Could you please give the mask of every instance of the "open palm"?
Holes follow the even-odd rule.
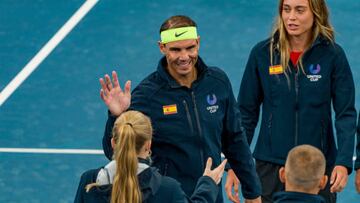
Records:
[[[131,91],[130,93],[131,85],[131,81],[128,81],[125,83],[124,92],[121,88],[118,79],[117,73],[114,71],[112,71],[112,80],[111,82],[110,76],[106,74],[104,78],[99,79],[101,87],[100,94],[101,97],[104,102],[113,116],[118,116],[129,108],[131,100]]]

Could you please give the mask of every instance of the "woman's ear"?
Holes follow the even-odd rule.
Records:
[[[114,138],[111,138],[111,143],[112,149],[114,149],[116,144]]]
[[[147,141],[146,140],[145,147],[146,151],[150,151],[151,149],[151,140]]]

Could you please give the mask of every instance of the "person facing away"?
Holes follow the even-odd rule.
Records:
[[[211,157],[217,166],[221,161],[221,152],[223,152],[236,175],[240,178],[242,185],[242,193],[247,202],[260,202],[260,184],[247,140],[241,125],[241,120],[240,112],[237,108],[231,85],[227,76],[220,68],[207,66],[199,56],[200,38],[197,33],[197,24],[187,16],[172,16],[161,25],[159,47],[160,51],[164,56],[160,60],[156,71],[147,76],[130,95],[130,81],[126,82],[124,92],[120,87],[116,71],[112,73],[112,81],[109,74],[100,79],[101,88],[100,95],[109,110],[109,114],[103,138],[103,150],[110,160],[113,154],[110,142],[111,138],[111,129],[116,118],[128,109],[140,111],[150,117],[153,121],[154,129],[152,152],[153,165],[159,169],[161,174],[174,178],[181,183],[182,188],[187,195],[191,195],[195,188],[197,179],[202,176],[202,171],[206,162],[206,157]],[[221,189],[216,202],[223,202]],[[227,179],[236,178],[236,176],[228,173]]]
[[[360,113],[359,116],[357,126],[357,136],[356,153],[356,158],[354,167],[356,172],[355,179],[355,187],[358,193],[360,193]]]
[[[226,159],[215,169],[211,171],[212,159],[208,159],[204,173],[199,179],[194,192],[191,197],[186,196],[179,184],[175,179],[165,176],[161,176],[156,168],[150,166],[149,160],[151,144],[151,140],[153,131],[150,119],[140,112],[134,111],[127,111],[116,119],[112,133],[113,135],[111,142],[115,152],[114,159],[104,167],[94,170],[89,170],[82,175],[75,200],[76,203],[106,202],[117,203],[138,203],[143,202],[150,203],[154,202],[181,203],[193,202],[200,203],[215,202],[218,192],[219,187],[216,185],[220,182],[226,162]]]
[[[285,192],[277,192],[273,197],[275,203],[325,203],[325,200],[317,193],[324,188],[329,178],[325,175],[325,171],[326,163],[325,158],[322,152],[318,149],[310,145],[300,145],[290,150],[286,160],[285,167],[281,167],[279,171],[279,175],[280,181],[285,184]]]
[[[262,202],[272,202],[271,197],[274,192],[283,190],[284,185],[279,181],[277,172],[284,164],[288,151],[295,146],[303,144],[309,144],[315,146],[323,152],[327,161],[326,173],[330,178],[329,184],[319,193],[329,202],[336,202],[336,192],[342,191],[346,184],[352,168],[353,147],[356,128],[356,111],[354,105],[355,92],[354,83],[350,67],[343,49],[335,41],[333,28],[329,22],[329,13],[325,0],[279,0],[278,15],[270,38],[260,42],[252,49],[242,79],[238,99],[238,104],[242,117],[242,125],[245,129],[249,144],[251,143],[259,118],[260,106],[262,110],[262,117],[258,140],[253,154],[256,160],[256,168],[262,183]],[[332,106],[335,113],[335,125],[337,141],[336,147],[332,123]]]

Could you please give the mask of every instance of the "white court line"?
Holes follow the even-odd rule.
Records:
[[[0,94],[0,107],[8,98],[24,81],[39,65],[53,50],[67,35],[79,22],[95,5],[99,0],[86,0],[85,2],[73,15],[58,31],[45,45],[12,80],[3,90]]]
[[[104,150],[86,149],[65,149],[45,148],[0,148],[0,154],[1,152],[6,153],[39,153],[58,154],[104,154],[103,151]],[[224,158],[224,154],[222,153],[221,152],[221,157]],[[356,156],[355,155],[353,158],[354,162],[356,158]]]
[[[0,154],[1,152],[6,153],[32,153],[51,154],[104,154],[103,151],[104,150],[85,149],[65,149],[45,148],[0,148]]]

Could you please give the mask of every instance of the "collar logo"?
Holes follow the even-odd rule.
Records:
[[[206,109],[212,114],[212,113],[216,113],[219,107],[218,105],[214,105],[217,103],[217,98],[215,94],[210,94],[212,95],[208,94],[206,98],[207,102],[210,106],[209,105]]]
[[[319,74],[321,70],[321,68],[320,64],[315,64],[317,65],[311,64],[308,69],[309,69],[310,75],[307,75],[307,78],[312,82],[316,82],[323,77]]]
[[[179,33],[179,34],[175,32],[175,37],[178,37],[186,33],[188,31],[186,31]]]

